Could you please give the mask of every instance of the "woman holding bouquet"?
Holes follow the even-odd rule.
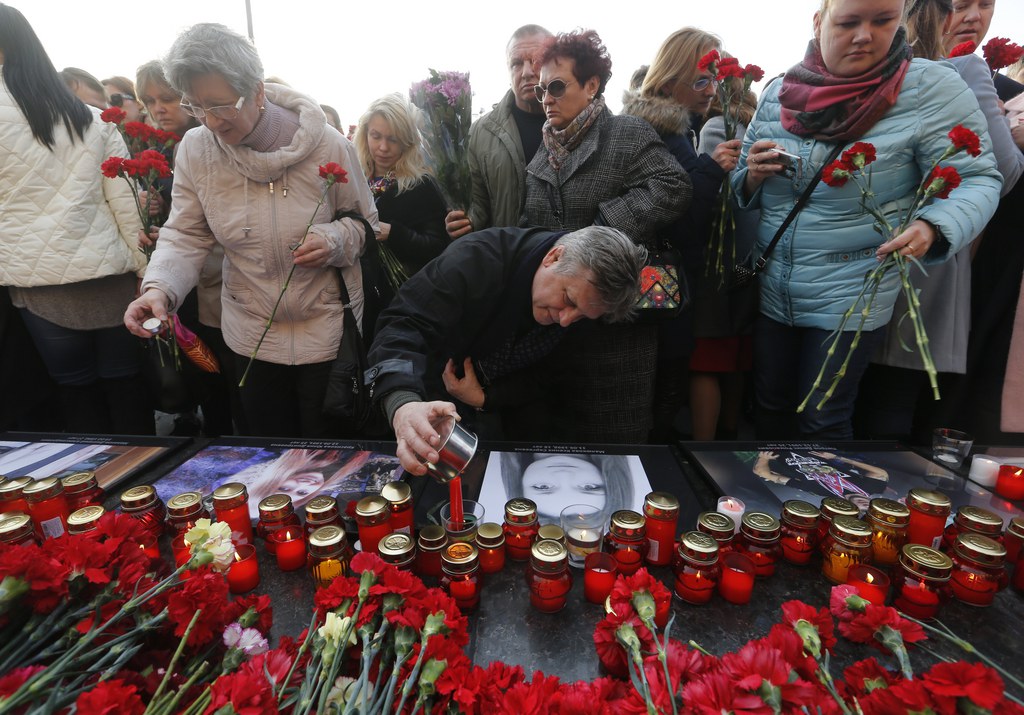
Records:
[[[351,218],[331,221],[337,210],[357,211],[376,229],[376,211],[352,144],[328,127],[323,112],[313,100],[283,85],[263,85],[263,65],[249,40],[219,24],[199,24],[185,31],[173,44],[164,64],[168,82],[183,94],[182,107],[202,122],[202,130],[189,132],[178,146],[170,217],[163,226],[138,299],[126,310],[124,323],[138,336],[150,335],[141,325],[150,316],[164,321],[196,283],[204,261],[216,243],[223,247],[222,331],[240,374],[251,364],[239,397],[251,435],[326,437],[336,427],[321,415],[328,374],[340,343],[343,318],[336,267],[341,267],[358,320],[363,303],[358,259],[364,248],[363,224]],[[331,163],[340,164],[350,177],[341,176],[326,191],[320,168]]]
[[[635,117],[614,115],[606,107],[603,93],[611,73],[611,60],[597,32],[591,30],[560,34],[546,42],[540,56],[540,82],[535,89],[546,113],[542,145],[526,169],[525,225],[570,230],[601,223],[621,230],[635,242],[653,248],[657,231],[680,217],[690,204],[692,183],[649,124]],[[565,438],[586,442],[615,443],[640,443],[647,440],[650,429],[658,330],[652,326],[630,325],[613,326],[593,324],[574,326],[547,362],[553,372],[559,373],[558,392],[550,397],[573,414]]]
[[[367,344],[371,343],[377,316],[394,298],[393,282],[398,284],[441,253],[450,242],[445,227],[446,204],[435,181],[428,172],[423,155],[415,108],[399,94],[394,93],[374,101],[360,119],[354,138],[355,147],[377,207],[380,229],[377,240],[401,265],[387,268],[384,261],[389,260],[376,251],[366,253],[362,262],[365,286],[376,286],[378,290],[366,293],[363,320],[363,335]]]
[[[958,170],[962,181],[952,200],[926,202],[901,234],[878,237],[872,216],[864,210],[859,188],[853,180],[840,188],[819,183],[778,242],[761,277],[761,313],[755,327],[754,365],[759,437],[845,439],[852,437],[851,415],[859,381],[890,320],[900,283],[896,270],[886,275],[859,334],[859,314],[847,324],[833,355],[827,355],[830,338],[863,288],[865,275],[892,251],[926,264],[946,260],[979,233],[996,209],[1001,182],[992,153],[988,150],[975,159],[961,152],[943,163]],[[872,184],[875,198],[892,225],[911,206],[919,184],[950,144],[949,131],[959,124],[987,137],[984,117],[973,94],[951,67],[915,58],[901,27],[905,0],[824,0],[814,19],[814,37],[802,62],[765,90],[748,133],[734,183],[742,207],[762,210],[757,249],[764,250],[837,144],[841,150],[860,140],[875,146]],[[818,409],[829,382],[848,354],[855,336],[860,337],[833,395]],[[825,383],[812,394],[803,413],[795,410],[810,392],[826,358]]]
[[[140,345],[120,327],[120,315],[133,298],[146,261],[135,245],[140,224],[130,187],[124,180],[104,178],[99,167],[110,155],[127,156],[127,148],[114,126],[100,121],[100,112],[85,105],[68,90],[25,17],[12,7],[0,3],[0,143],[5,148],[0,154],[0,285],[6,286],[52,378],[57,383],[66,430],[89,433],[153,434],[153,412],[143,377]]]

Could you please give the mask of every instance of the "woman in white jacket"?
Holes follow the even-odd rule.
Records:
[[[53,380],[59,385],[65,426],[69,431],[103,433],[153,433],[153,413],[141,371],[140,343],[124,330],[119,317],[136,294],[137,278],[142,272],[145,260],[134,244],[140,224],[129,185],[124,180],[103,178],[100,164],[110,156],[127,156],[127,147],[114,127],[99,120],[99,112],[78,101],[65,86],[27,20],[18,10],[0,3],[0,62],[3,66],[0,84],[0,284],[8,287],[13,304],[17,306]]]

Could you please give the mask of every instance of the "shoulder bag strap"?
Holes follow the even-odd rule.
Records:
[[[801,195],[796,203],[778,229],[763,253],[754,261],[753,270],[755,274],[762,272],[770,255],[796,216],[806,204],[815,188],[821,179],[824,168],[835,160],[841,151],[844,145],[840,144],[833,148],[826,159],[821,165]]]
[[[350,211],[338,210],[333,217],[331,221],[335,221],[345,218],[352,219],[363,224],[365,234],[365,241],[364,252],[376,247],[376,239],[375,234],[367,219],[355,211]],[[340,295],[343,305],[346,310],[350,310],[350,300],[346,285],[340,268],[336,268],[340,286]]]

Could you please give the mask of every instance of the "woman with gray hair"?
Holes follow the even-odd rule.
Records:
[[[182,94],[182,108],[201,122],[203,129],[187,133],[178,148],[171,214],[162,229],[138,299],[126,310],[125,325],[138,336],[150,336],[141,324],[151,316],[164,321],[196,283],[203,261],[216,243],[224,248],[222,306],[224,339],[243,371],[267,326],[289,274],[291,278],[239,396],[250,433],[262,436],[325,436],[334,427],[323,417],[321,407],[329,371],[341,340],[343,317],[336,267],[340,267],[358,319],[362,308],[362,290],[358,258],[364,249],[364,229],[359,221],[349,218],[331,221],[339,210],[362,214],[377,231],[377,214],[353,146],[337,132],[327,130],[325,115],[314,100],[282,85],[263,84],[263,66],[255,49],[245,38],[220,24],[197,24],[175,40],[164,63],[168,82]],[[333,184],[320,206],[324,185],[317,168],[331,162],[339,163],[352,178]]]

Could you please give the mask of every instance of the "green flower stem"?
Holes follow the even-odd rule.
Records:
[[[424,663],[424,655],[429,637],[425,633],[421,638],[421,647],[418,653],[412,672],[403,685],[402,690],[402,695],[397,708],[394,712],[402,712],[406,701],[413,688],[418,681],[420,671]]]
[[[287,277],[256,346],[250,354],[249,361],[238,385],[244,388],[247,377],[265,338],[271,327],[274,319],[295,271],[297,265],[293,262]],[[327,179],[323,190],[312,215],[299,242],[293,250],[295,250],[303,245],[317,215],[325,200],[329,190],[334,183],[333,177]]]
[[[393,701],[399,675],[401,669],[410,656],[412,651],[398,655],[393,666],[391,675],[385,688],[381,696],[384,699],[382,705],[379,701],[374,702],[370,712],[391,712],[390,707]]]
[[[819,666],[816,673],[819,682],[827,691],[837,704],[844,715],[853,715],[847,703],[839,694],[836,688],[834,680],[830,673],[830,658],[826,651],[824,655],[819,654],[815,659]]]
[[[182,654],[189,637],[202,612],[202,609],[198,609],[189,623],[176,649],[161,681],[157,689],[153,695],[150,704],[144,712],[144,715],[150,715],[157,710],[150,709],[153,703],[157,703],[170,681],[172,675]]]
[[[200,663],[193,675],[176,691],[166,706],[160,709],[155,715],[169,715],[175,713],[179,702],[185,695],[205,674],[210,664],[204,661]],[[210,687],[206,687],[200,695],[182,714],[193,712],[203,712],[209,704],[211,699]]]
[[[667,664],[667,645],[672,624],[675,618],[674,613],[666,627],[664,635],[664,642],[658,639],[657,632],[657,627],[652,617],[643,620],[644,625],[649,629],[654,636],[654,641],[656,645],[659,660],[662,666],[666,682],[666,688],[669,692],[673,715],[678,715],[678,708],[676,702],[675,694]]]
[[[292,663],[286,676],[283,680],[277,695],[277,701],[280,704],[285,692],[286,687],[291,680],[295,671],[297,665],[308,648],[311,640],[314,636],[317,619],[317,615],[315,611],[308,628],[306,637],[300,647]],[[348,602],[343,605],[347,611]]]
[[[713,654],[708,651],[703,647],[692,639],[688,641],[688,645],[692,648],[696,650],[706,656],[713,657]]]

